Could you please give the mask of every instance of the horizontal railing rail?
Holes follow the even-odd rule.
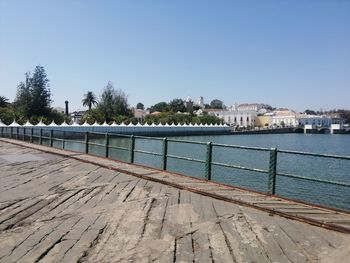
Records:
[[[237,165],[221,163],[217,162],[212,162],[212,166],[213,165],[224,167],[238,169],[243,170],[254,171],[252,172],[266,173],[266,175],[269,171],[267,170],[255,168],[246,167]]]
[[[290,154],[298,155],[311,156],[316,157],[331,158],[335,159],[350,160],[350,156],[330,155],[332,154],[322,154],[306,152],[293,151],[285,150],[278,150],[279,153],[283,153]]]
[[[263,151],[269,151],[272,149],[268,148],[260,147],[242,146],[236,145],[232,145],[222,144],[214,143],[211,145],[218,147],[229,148],[242,149],[246,150]]]
[[[43,144],[43,141],[49,141],[50,146],[58,147],[54,142],[62,142],[59,147],[65,149],[67,148],[67,143],[77,143],[84,146],[80,151],[86,153],[94,154],[90,147],[95,146],[103,148],[105,157],[110,157],[110,149],[114,149],[121,150],[129,154],[128,160],[131,164],[135,162],[135,154],[144,154],[157,157],[161,157],[161,163],[160,165],[163,170],[168,170],[168,159],[180,160],[204,165],[204,178],[211,180],[212,170],[212,166],[249,171],[267,175],[267,182],[266,193],[273,195],[276,193],[276,177],[282,177],[314,182],[337,186],[350,187],[350,183],[346,182],[321,178],[309,177],[277,170],[277,158],[278,154],[287,154],[320,158],[325,158],[349,161],[350,156],[346,156],[286,150],[282,150],[274,148],[233,145],[218,143],[204,142],[171,138],[165,138],[104,133],[96,132],[65,131],[54,129],[45,129],[33,127],[0,127],[0,137],[26,140]],[[247,165],[241,165],[233,163],[227,163],[220,160],[213,160],[213,153],[221,148],[243,150],[269,153],[268,164],[268,169],[264,169]],[[205,158],[201,159],[193,156],[184,156],[180,154],[172,154],[168,152],[169,143],[174,144],[185,144],[205,146],[205,149],[199,150],[204,154]],[[153,141],[157,141],[161,149],[157,151],[144,148],[148,143],[139,145],[135,141],[144,141],[148,142]],[[118,139],[126,140],[122,145],[110,143],[110,139]]]

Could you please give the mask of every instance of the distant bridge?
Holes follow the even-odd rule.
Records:
[[[338,125],[334,125],[336,126],[331,125],[330,127],[317,127],[310,125],[305,125],[303,129],[303,130],[305,134],[312,133],[317,133],[324,134],[322,133],[339,134],[350,134],[350,129],[348,126],[347,128],[341,127]]]

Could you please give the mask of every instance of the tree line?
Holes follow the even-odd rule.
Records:
[[[54,120],[56,124],[60,124],[66,121],[67,123],[71,122],[71,117],[55,110],[51,107],[52,99],[52,95],[47,74],[43,66],[37,65],[32,73],[28,71],[25,75],[25,80],[19,83],[15,99],[13,103],[9,103],[7,98],[0,96],[0,119],[7,125],[15,120],[20,124],[24,124],[27,120],[36,125],[40,120],[49,125]],[[101,124],[105,121],[108,123],[114,122],[119,123],[123,122],[128,123],[136,123],[141,120],[133,117],[133,112],[128,103],[128,97],[122,90],[113,88],[113,82],[108,82],[101,94],[98,98],[92,91],[88,91],[83,97],[82,101],[82,105],[89,108],[84,113],[79,123],[87,122],[91,124],[96,121]],[[168,103],[164,102],[157,103],[149,108],[150,112],[160,111],[160,115],[149,115],[141,121],[151,123],[202,123],[213,124],[222,122],[218,117],[206,115],[202,116],[195,116],[192,110],[188,111],[182,99],[174,99]],[[223,103],[218,100],[213,100],[208,107],[223,108]],[[135,107],[144,111],[144,106],[140,101]]]

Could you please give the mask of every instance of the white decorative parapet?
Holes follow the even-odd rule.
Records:
[[[22,125],[18,124],[15,120],[8,126],[13,127],[19,127]]]
[[[145,124],[137,123],[138,124],[129,123],[127,126],[123,121],[121,124],[117,124],[114,122],[110,125],[105,121],[101,126],[97,121],[91,125],[86,122],[82,124],[74,123],[70,125],[64,122],[58,126],[54,121],[51,124],[47,125],[41,121],[35,125],[32,124],[28,121],[23,125],[18,124],[15,120],[9,125],[6,125],[0,121],[0,127],[19,127],[28,128],[30,127],[46,129],[63,129],[67,131],[94,132],[124,133],[131,134],[140,134],[144,133],[145,134],[150,133],[154,134],[163,133],[184,133],[188,134],[195,133],[209,133],[230,132],[230,126],[223,124],[217,124],[213,125],[192,123],[176,124],[172,123],[158,124],[154,123],[150,124]]]
[[[35,125],[31,124],[28,120],[23,126],[27,127],[31,127]]]

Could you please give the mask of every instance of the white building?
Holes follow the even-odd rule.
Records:
[[[242,104],[241,104],[236,107],[237,110],[240,111],[260,111],[258,110],[262,109],[262,104],[254,103],[250,104],[246,103]]]
[[[332,123],[332,118],[324,115],[312,115],[302,114],[304,115],[300,115],[298,119],[299,125],[303,126],[308,125],[310,125],[320,127],[329,127]]]
[[[203,96],[200,96],[197,100],[196,104],[194,105],[198,106],[203,109],[204,107],[204,100]]]
[[[298,120],[299,114],[291,110],[283,110],[279,111],[275,111],[274,113],[274,116],[272,116],[272,122],[273,126],[286,127],[295,127],[299,126],[299,122]]]
[[[231,110],[218,110],[212,111],[214,110],[209,110],[207,111],[208,113],[224,120],[224,121],[232,126],[247,127],[251,127],[255,126],[255,119],[257,115],[257,112],[253,110],[240,110],[240,111],[229,109]]]

